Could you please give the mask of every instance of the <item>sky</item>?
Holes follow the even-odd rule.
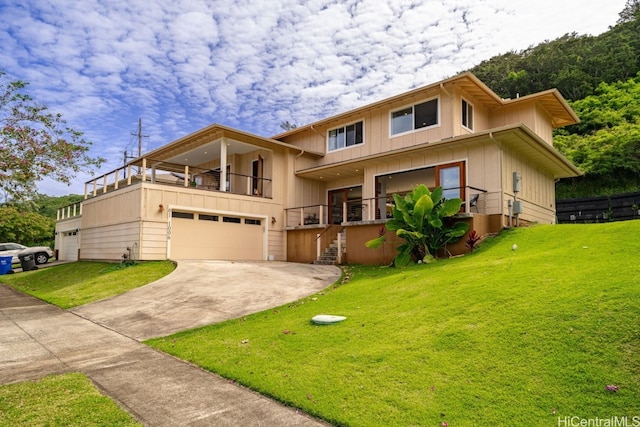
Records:
[[[137,122],[142,119],[142,154],[211,124],[221,124],[266,137],[280,134],[283,121],[303,125],[456,75],[498,54],[520,50],[571,33],[598,35],[614,25],[627,0],[363,0],[18,0],[0,0],[0,67],[11,80],[19,79],[30,83],[26,89],[33,98],[62,114],[72,128],[84,132],[85,139],[93,142],[91,153],[109,160],[94,173],[78,175],[72,187],[46,180],[38,184],[39,193],[57,196],[83,192],[84,182],[122,166],[124,153],[138,155]]]

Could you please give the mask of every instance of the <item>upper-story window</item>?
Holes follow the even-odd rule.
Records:
[[[469,103],[463,99],[462,102],[462,125],[470,130],[473,130],[474,123],[473,110],[473,105]]]
[[[334,129],[328,131],[328,151],[333,151],[356,145],[363,143],[363,120],[355,123]]]
[[[438,97],[425,102],[413,105],[391,113],[391,134],[394,135],[428,127],[439,125],[439,102]]]

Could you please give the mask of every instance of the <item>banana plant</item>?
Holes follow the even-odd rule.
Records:
[[[397,236],[406,241],[397,248],[398,253],[394,259],[394,265],[400,267],[405,266],[415,259],[424,262],[432,262],[436,257],[439,250],[449,243],[455,241],[464,236],[468,229],[468,225],[463,222],[453,222],[451,218],[459,212],[462,202],[460,198],[444,199],[442,188],[438,187],[431,191],[422,183],[403,197],[397,194],[393,195],[395,204],[392,210],[393,218],[386,222],[387,230],[396,232]],[[382,232],[379,237],[366,242],[366,247],[377,248],[384,242],[385,236]]]

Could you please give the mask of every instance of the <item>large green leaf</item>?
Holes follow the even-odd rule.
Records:
[[[429,223],[431,227],[436,228],[441,228],[443,225],[441,218],[437,217],[433,217],[429,219]]]
[[[401,212],[406,210],[406,208],[407,202],[401,196],[397,194],[393,194],[393,198],[395,203],[395,209],[399,210]]]
[[[442,205],[439,212],[440,216],[445,217],[449,217],[454,215],[460,210],[461,204],[461,199],[457,198],[451,199],[446,199]]]
[[[396,256],[394,259],[394,263],[396,267],[404,267],[408,265],[411,261],[411,248],[404,248],[404,250],[400,251]]]
[[[462,222],[458,222],[453,225],[454,226],[445,233],[451,238],[457,238],[461,237],[468,231],[469,227],[468,223]]]
[[[414,207],[414,218],[418,229],[422,230],[424,222],[425,217],[430,213],[433,208],[434,204],[432,200],[428,194],[423,194],[417,201]]]
[[[432,200],[436,201],[440,201],[442,199],[443,195],[443,191],[442,187],[437,187],[431,192],[431,196]]]
[[[412,191],[412,197],[414,201],[418,201],[421,197],[426,196],[430,197],[433,200],[432,195],[428,188],[423,184],[419,184],[419,185],[415,187]]]
[[[404,229],[398,229],[396,232],[397,236],[409,240],[417,242],[424,238],[425,236],[424,234],[418,231],[412,231]]]
[[[417,224],[412,212],[403,211],[403,220],[408,228],[417,228]]]
[[[385,227],[390,231],[395,231],[401,228],[404,228],[406,224],[401,220],[394,218],[386,222]]]
[[[370,240],[365,243],[365,246],[369,248],[377,248],[383,244],[385,240],[385,236],[380,236],[380,237]]]

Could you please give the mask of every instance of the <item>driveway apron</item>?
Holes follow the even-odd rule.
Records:
[[[176,271],[164,279],[131,292],[129,309],[137,312],[133,316],[120,306],[125,304],[124,295],[78,308],[78,314],[63,310],[0,284],[0,385],[41,378],[47,375],[69,372],[81,372],[88,376],[98,388],[147,426],[321,426],[325,424],[204,370],[141,344],[137,340],[218,321],[283,304],[316,292],[330,285],[339,277],[339,269],[332,267],[294,265],[288,268],[286,263],[180,263]],[[239,274],[252,269],[264,275],[280,272],[274,286],[255,282],[255,276]],[[257,295],[234,295],[231,291],[240,277],[244,277]],[[187,289],[194,280],[194,289],[225,286],[225,277],[233,282],[230,289],[220,289],[216,295]],[[204,301],[209,308],[199,317],[197,301]],[[149,295],[136,293],[147,287],[154,288]],[[228,271],[231,266],[239,266],[237,275]],[[187,322],[175,313],[194,318]],[[113,309],[115,320],[110,321],[109,311]],[[162,288],[175,286],[179,287],[170,291]],[[303,277],[292,277],[294,270]],[[203,274],[211,279],[194,278]],[[145,319],[155,327],[144,325]],[[242,301],[250,305],[243,308]]]

